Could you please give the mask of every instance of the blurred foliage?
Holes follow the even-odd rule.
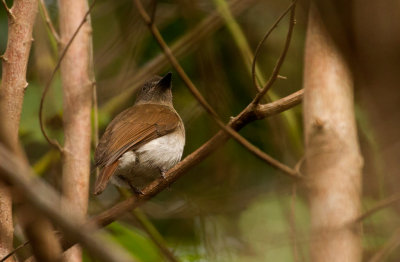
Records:
[[[168,248],[182,261],[308,261],[308,244],[309,216],[304,188],[298,188],[298,196],[292,196],[292,181],[249,153],[235,141],[231,141],[185,175],[170,188],[143,206],[143,211],[163,237]],[[195,43],[193,50],[179,59],[188,74],[209,102],[226,122],[244,108],[255,94],[248,68],[251,54],[264,34],[290,2],[286,1],[245,1],[249,2],[238,16],[226,15],[230,26],[222,26],[209,37]],[[118,94],[124,94],[138,70],[160,53],[160,49],[149,33],[130,0],[113,1],[97,0],[92,16],[95,70],[98,89],[100,134],[117,112],[108,111],[103,106]],[[40,15],[34,29],[35,40],[28,69],[29,86],[26,91],[21,119],[20,135],[31,163],[37,172],[59,189],[61,169],[60,156],[44,141],[38,122],[38,111],[41,93],[57,60],[57,46]],[[261,149],[290,166],[294,166],[302,155],[302,145],[301,106],[279,116],[253,123],[243,129],[240,133]],[[156,22],[168,44],[172,44],[217,9],[215,5],[226,5],[224,0],[176,0],[172,1],[157,1]],[[161,75],[168,71],[174,72],[173,89],[175,107],[185,121],[187,139],[184,156],[194,151],[219,130],[191,95],[169,65],[156,73]],[[273,100],[299,90],[302,85],[302,68],[306,18],[303,8],[298,8],[296,25],[290,49],[280,73],[288,80],[278,79],[273,88]],[[111,239],[129,251],[138,262],[166,261],[163,255],[145,232],[134,221],[125,220],[106,227]],[[384,244],[400,221],[398,211],[389,208],[365,220],[365,235],[363,243],[368,256]],[[45,103],[45,123],[50,135],[63,143],[61,79],[57,73]],[[281,51],[287,30],[287,19],[284,19],[264,45],[258,60],[258,77],[261,82],[268,78]],[[90,215],[94,214],[120,199],[119,193],[111,186],[99,197],[90,196]],[[373,133],[368,118],[362,108],[357,107],[357,115],[362,131],[361,142],[373,148],[372,153],[378,150]],[[0,51],[4,53],[7,37],[7,19],[4,10],[0,8]],[[46,0],[50,14],[57,27],[57,0]],[[376,202],[373,197],[365,197],[363,210],[373,207]],[[126,103],[117,105],[122,109],[134,103],[134,96]],[[384,196],[383,185],[380,181],[380,196]],[[94,261],[85,253],[85,261]],[[144,1],[148,7],[151,1]],[[376,166],[383,165],[377,160]]]

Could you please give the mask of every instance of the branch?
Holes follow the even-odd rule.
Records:
[[[252,144],[242,136],[230,127],[225,125],[220,119],[217,114],[214,110],[207,102],[190,79],[187,75],[166,43],[160,33],[158,29],[153,22],[150,17],[145,10],[140,0],[133,0],[138,10],[144,21],[149,28],[160,47],[164,52],[164,53],[192,94],[198,101],[203,107],[206,111],[221,128],[230,135],[238,142],[254,155],[268,163],[275,168],[281,170],[286,174],[290,176],[296,176],[296,171],[273,158]],[[284,55],[282,59],[283,61]]]
[[[49,29],[57,43],[58,44],[60,44],[60,39],[59,35],[55,29],[55,28],[50,18],[49,14],[47,10],[47,8],[44,2],[44,0],[39,0],[39,4],[41,8],[43,13],[44,19]]]
[[[251,72],[253,84],[260,93],[262,91],[261,87],[258,84],[256,80],[256,69],[257,59],[260,52],[262,46],[269,36],[274,30],[278,25],[280,22],[292,8],[294,8],[296,1],[293,1],[289,7],[284,11],[267,32],[257,46],[256,49],[253,60],[251,68]]]
[[[40,103],[39,112],[39,121],[41,130],[43,135],[48,143],[54,147],[59,151],[62,153],[63,149],[61,145],[55,140],[49,137],[45,130],[44,126],[43,117],[43,111],[44,101],[51,84],[52,81],[56,73],[60,66],[62,61],[66,54],[73,41],[86,21],[87,17],[90,13],[93,8],[96,1],[97,0],[93,0],[93,1],[88,10],[85,14],[82,20],[74,33],[71,37],[71,38],[67,43],[65,47],[61,53],[60,57],[54,69],[53,70],[49,80],[48,81],[43,91]]]
[[[32,40],[32,32],[37,10],[37,4],[35,0],[21,1],[14,1],[11,10],[7,5],[6,0],[1,0],[8,15],[8,24],[7,47],[4,55],[0,56],[2,63],[2,71],[0,93],[0,117],[1,121],[0,128],[0,142],[3,142],[9,149],[22,158],[26,156],[20,146],[18,134],[25,90],[28,85],[26,78],[27,68]],[[13,229],[12,199],[10,187],[0,179],[0,257],[7,255],[13,248]],[[14,258],[8,261],[14,261]],[[44,235],[49,232],[44,232]]]
[[[75,212],[75,207],[67,200],[61,200],[64,204],[65,209],[61,210],[59,205],[60,195],[53,189],[40,179],[36,177],[25,163],[15,157],[13,153],[8,150],[0,143],[0,177],[15,187],[24,200],[31,204],[31,206],[53,222],[61,231],[68,240],[79,242],[82,246],[86,247],[89,253],[101,261],[108,262],[124,262],[133,261],[127,253],[117,245],[109,241],[105,242],[103,234],[92,234],[93,228],[84,227],[78,222],[84,219]]]
[[[277,101],[266,104],[257,105],[255,109],[255,114],[257,119],[263,119],[268,117],[272,115],[275,115],[288,109],[287,105],[294,106],[300,103],[302,98],[304,94],[304,90],[302,89]]]
[[[126,212],[135,208],[154,196],[169,186],[189,170],[198,164],[208,156],[228,141],[230,137],[227,133],[221,130],[195,151],[189,155],[166,173],[165,179],[157,179],[147,186],[143,191],[144,195],[138,196],[133,196],[128,199],[121,202],[91,219],[90,223],[98,226],[103,227],[114,221]],[[274,102],[264,105],[262,117],[266,118],[278,114],[299,104],[303,97],[303,91],[298,91],[298,92]],[[257,118],[255,112],[243,112],[233,118],[229,124],[230,127],[236,130],[240,130],[244,126],[253,121],[262,118]]]
[[[146,79],[160,71],[168,65],[168,60],[164,54],[161,53],[148,62],[136,72],[132,72],[132,78],[127,81],[126,86],[129,87],[118,95],[107,101],[105,105],[101,107],[101,110],[110,113],[117,111],[121,106],[131,99],[131,97],[137,89],[137,88],[141,86]],[[214,11],[209,16],[205,18],[196,26],[190,29],[190,30],[171,46],[172,53],[178,58],[194,50],[208,37],[223,25],[223,20],[218,11]],[[256,0],[232,0],[229,5],[232,14],[237,15],[245,11]]]
[[[262,98],[264,96],[274,83],[278,77],[280,69],[285,59],[287,52],[289,48],[293,30],[294,29],[295,21],[295,8],[296,0],[294,0],[292,4],[289,8],[291,10],[289,27],[288,30],[285,43],[284,48],[274,68],[270,78],[259,93],[256,96],[252,102],[254,104],[258,104]],[[267,35],[265,36],[263,40],[267,38],[269,36]],[[255,63],[256,55],[253,63],[254,65]]]
[[[6,11],[7,15],[11,20],[15,20],[15,16],[13,15],[12,11],[8,6],[5,0],[2,0],[2,3]]]
[[[357,224],[361,222],[367,218],[368,217],[385,208],[396,203],[396,202],[400,201],[400,196],[399,194],[395,194],[395,195],[381,201],[372,208],[361,215],[356,219],[354,220],[353,224]]]
[[[21,249],[28,245],[29,243],[30,245],[30,241],[27,241],[23,243],[14,249],[9,253],[7,255],[0,259],[0,262],[4,262],[9,258],[15,254]]]

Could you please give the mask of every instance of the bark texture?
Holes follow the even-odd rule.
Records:
[[[340,261],[356,262],[361,260],[360,228],[348,226],[360,215],[360,206],[362,159],[360,154],[354,112],[352,76],[345,60],[325,29],[319,15],[315,9],[311,7],[305,48],[304,95],[304,117],[306,152],[306,170],[309,177],[312,238],[311,245],[311,257],[313,262]]]
[[[63,153],[63,195],[77,208],[72,212],[78,212],[82,219],[86,213],[88,201],[90,166],[91,117],[91,96],[92,92],[91,71],[91,56],[92,52],[90,19],[87,19],[69,48],[61,64],[61,75],[63,87],[64,119],[65,142]],[[81,23],[88,9],[88,5],[86,0],[59,0],[60,16],[61,50],[62,51]],[[76,248],[68,251],[66,257],[68,261],[81,261],[81,252]]]
[[[18,133],[20,120],[20,116],[23,102],[24,91],[27,86],[26,78],[27,64],[32,41],[32,34],[33,26],[37,11],[37,4],[36,0],[15,0],[12,8],[7,10],[8,16],[8,39],[6,51],[2,57],[2,78],[0,92],[0,118],[2,122],[1,133],[1,142],[14,152],[20,154],[22,153],[19,147],[18,140]],[[8,187],[0,181],[0,259],[8,254],[13,248],[12,202],[10,192]],[[12,257],[7,260],[7,262],[14,261]]]

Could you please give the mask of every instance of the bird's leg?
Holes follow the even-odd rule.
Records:
[[[139,195],[143,196],[144,194],[145,193],[138,188],[134,186],[130,183],[129,184],[130,188],[135,195]]]
[[[127,184],[128,184],[128,185],[131,190],[133,194],[138,195],[144,195],[144,193],[139,189],[131,184],[130,182],[126,177],[122,176],[117,176],[122,180]]]

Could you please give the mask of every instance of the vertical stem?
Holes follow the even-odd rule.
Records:
[[[90,166],[91,121],[92,90],[91,71],[92,67],[91,62],[92,44],[90,19],[87,19],[85,23],[70,46],[61,64],[61,74],[63,89],[64,124],[65,138],[63,158],[63,183],[62,187],[64,196],[76,207],[75,211],[80,214],[76,214],[83,219],[87,211],[89,186]],[[61,52],[64,49],[67,43],[78,28],[88,9],[88,4],[86,0],[59,0],[60,18]],[[76,247],[67,252],[66,261],[81,261],[81,251]]]
[[[304,101],[304,117],[306,153],[305,157],[306,169],[309,179],[312,239],[311,244],[311,261],[317,262],[334,261],[345,261],[352,262],[361,261],[361,254],[360,231],[358,227],[348,227],[347,225],[359,216],[360,208],[362,158],[360,154],[354,113],[353,90],[353,83],[351,73],[343,57],[326,30],[316,9],[311,7],[305,47],[305,60],[304,83],[305,90]]]
[[[15,0],[12,9],[6,8],[8,13],[8,37],[7,48],[5,54],[1,56],[2,62],[2,78],[0,92],[0,118],[2,122],[0,142],[5,144],[10,149],[16,153],[22,155],[19,145],[18,134],[20,119],[25,88],[27,87],[26,76],[27,66],[32,40],[32,34],[33,26],[37,10],[37,4],[36,0]],[[4,257],[12,250],[13,238],[12,205],[11,195],[8,187],[0,181],[0,257]],[[8,258],[8,262],[14,261],[14,258]]]

